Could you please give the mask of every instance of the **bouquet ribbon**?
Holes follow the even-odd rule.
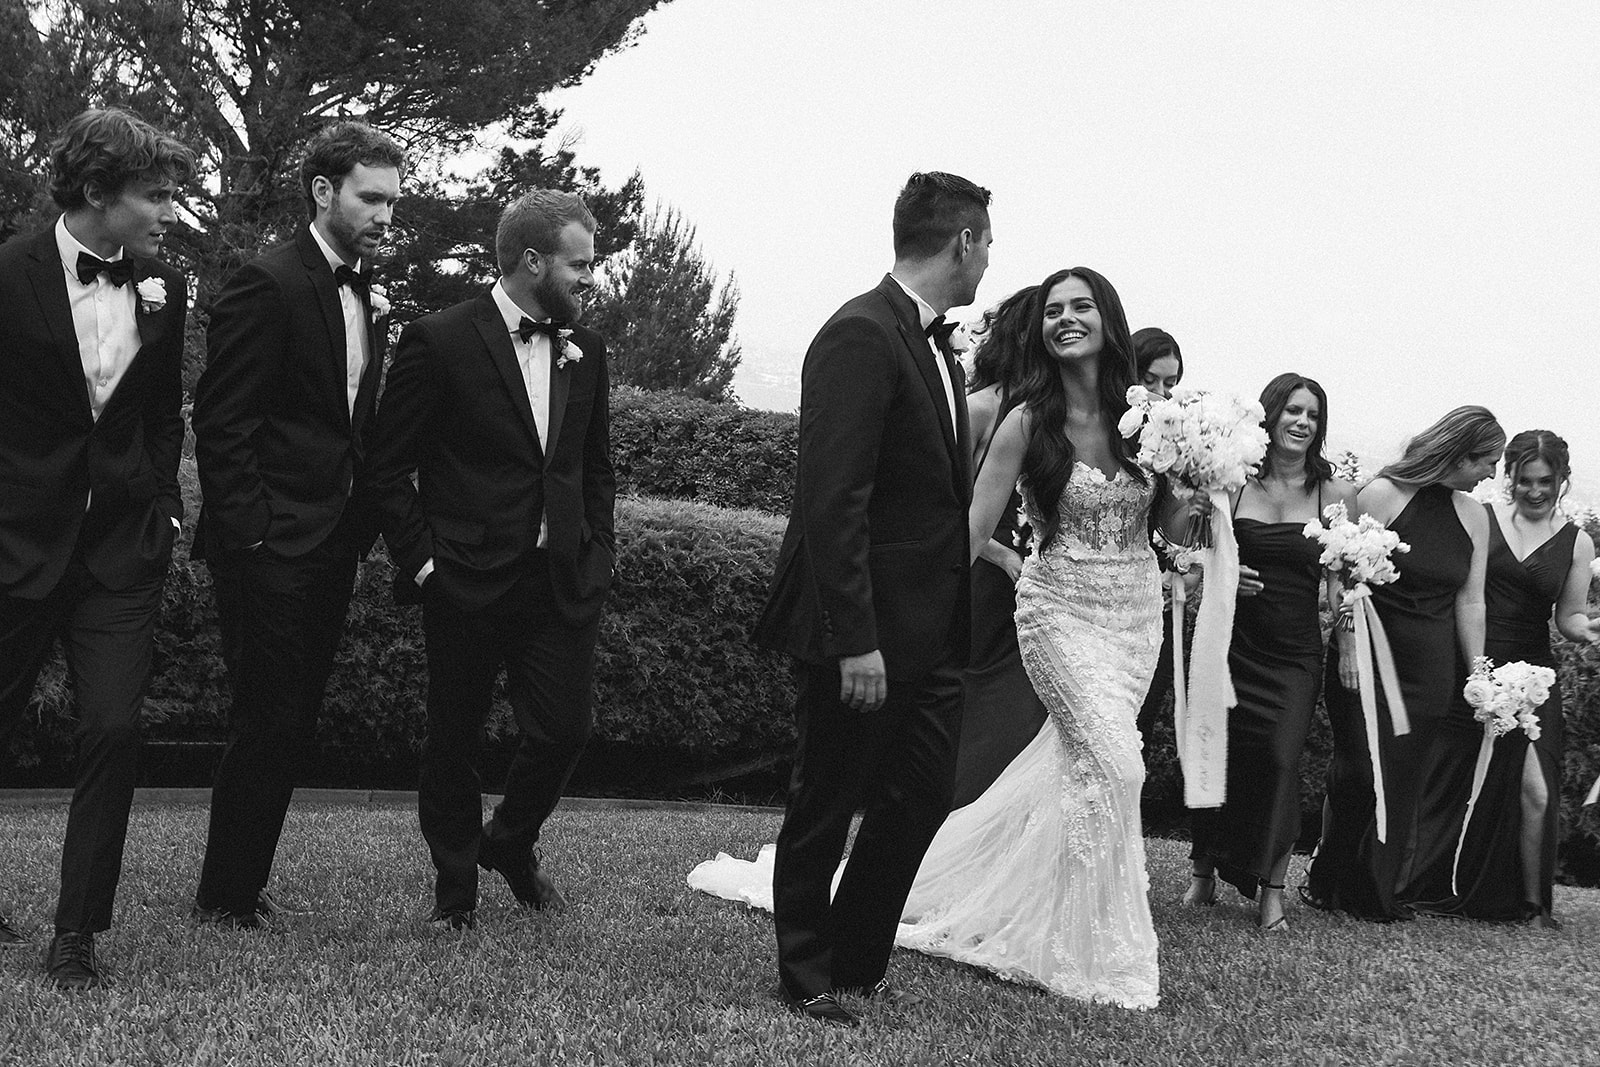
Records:
[[[1600,801],[1600,777],[1597,778],[1580,806],[1585,806],[1592,805]]]
[[[1227,713],[1237,702],[1228,663],[1240,570],[1240,563],[1225,491],[1214,489],[1207,493],[1211,502],[1211,544],[1202,552],[1202,564],[1207,588],[1197,616],[1186,700],[1181,638],[1183,601],[1174,582],[1174,614],[1175,723],[1180,763],[1184,774],[1185,804],[1191,808],[1217,808],[1224,802],[1226,789]]]
[[[1362,581],[1345,593],[1345,600],[1352,605],[1355,630],[1358,681],[1367,743],[1372,766],[1375,798],[1376,831],[1379,842],[1386,842],[1387,820],[1386,795],[1379,750],[1378,714],[1375,681],[1381,680],[1387,700],[1390,719],[1394,735],[1399,736],[1409,732],[1409,723],[1391,649],[1384,627],[1371,600],[1371,587]]]
[[[1457,884],[1457,872],[1471,818],[1486,778],[1486,774],[1491,760],[1496,734],[1491,723],[1486,721],[1476,760],[1470,793],[1452,864],[1451,894],[1459,895]]]

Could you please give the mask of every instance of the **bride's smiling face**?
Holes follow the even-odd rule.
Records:
[[[1085,280],[1075,276],[1069,276],[1058,283],[1047,293],[1043,309],[1042,334],[1047,352],[1057,361],[1074,362],[1097,357],[1105,343],[1101,313]]]

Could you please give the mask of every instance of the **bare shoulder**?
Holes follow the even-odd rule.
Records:
[[[1400,486],[1386,478],[1379,477],[1362,487],[1357,494],[1360,509],[1363,514],[1371,514],[1384,523],[1396,518],[1415,491]]]
[[[1346,508],[1348,513],[1353,517],[1358,510],[1358,493],[1356,487],[1350,482],[1342,478],[1334,477],[1327,480],[1324,484],[1324,504],[1342,503]]]
[[[1464,528],[1475,541],[1487,537],[1489,530],[1489,517],[1486,508],[1469,494],[1458,490],[1452,493],[1452,502],[1458,517]]]

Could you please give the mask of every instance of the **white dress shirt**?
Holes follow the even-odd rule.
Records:
[[[939,349],[933,338],[925,335],[925,341],[935,358],[935,362],[945,394],[951,417],[952,428],[957,428],[957,410],[953,384],[947,362],[944,355]],[[939,315],[923,298],[891,274],[890,276],[915,303],[919,313],[919,325],[925,332],[928,327]]]
[[[347,285],[337,285],[343,315],[346,357],[348,410],[353,418],[360,381],[370,359],[367,311],[361,298]],[[314,224],[310,228],[312,235],[328,261],[331,270],[337,270],[345,261],[335,253]],[[360,271],[360,260],[351,268]]]
[[[68,232],[63,214],[55,226],[56,241],[66,278],[66,287],[92,416],[97,420],[138,351],[140,344],[135,315],[137,291],[134,281],[117,288],[103,272],[86,284],[77,279],[77,263],[80,252],[96,255]],[[109,261],[121,261],[124,251],[120,249]]]

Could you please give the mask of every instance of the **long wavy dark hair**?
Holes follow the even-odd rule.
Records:
[[[1269,437],[1269,443],[1258,474],[1263,478],[1272,472],[1274,450],[1270,442],[1272,433],[1293,394],[1303,388],[1312,393],[1317,400],[1319,412],[1312,440],[1306,456],[1305,465],[1306,476],[1304,487],[1308,490],[1333,477],[1333,467],[1324,455],[1328,416],[1328,402],[1324,388],[1317,381],[1294,372],[1285,372],[1271,380],[1259,396],[1266,416],[1261,424]]]
[[[1028,401],[1033,430],[1023,459],[1021,480],[1039,520],[1040,548],[1050,545],[1060,525],[1059,501],[1073,470],[1077,452],[1066,433],[1068,397],[1064,382],[1043,338],[1043,311],[1051,291],[1069,276],[1081,279],[1088,287],[1100,313],[1104,343],[1098,358],[1097,388],[1110,452],[1118,457],[1120,465],[1143,484],[1147,477],[1133,460],[1138,448],[1119,435],[1116,424],[1128,408],[1126,392],[1135,379],[1135,356],[1124,310],[1114,287],[1101,274],[1082,266],[1054,272],[1038,285],[1022,356],[1029,375],[1042,368],[1040,389]]]
[[[1484,456],[1502,449],[1507,441],[1504,432],[1488,408],[1477,405],[1467,405],[1453,409],[1409,441],[1401,458],[1383,467],[1377,475],[1400,485],[1426,486],[1440,483],[1450,476],[1463,460]]]
[[[1025,359],[1026,338],[1033,324],[1038,286],[1030,285],[1018,290],[984,313],[982,320],[975,330],[977,336],[967,388],[969,394],[998,383],[1000,393],[1000,418],[1039,392],[1044,386],[1049,368],[1028,365]]]

